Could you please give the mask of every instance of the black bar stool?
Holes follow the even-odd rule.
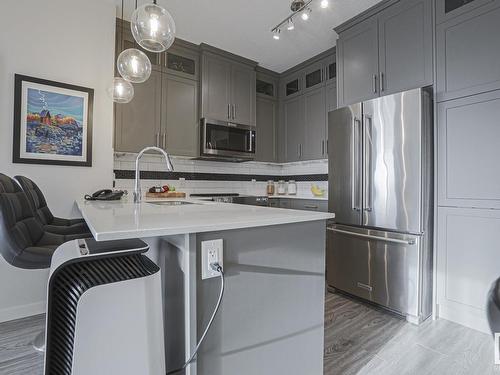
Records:
[[[90,236],[90,230],[83,219],[67,219],[56,217],[53,215],[48,206],[45,198],[41,190],[33,180],[23,176],[15,176],[14,178],[19,184],[26,195],[30,203],[36,218],[40,221],[46,231],[53,233],[68,235],[69,234],[76,234]]]
[[[13,266],[24,269],[44,269],[50,266],[52,255],[61,244],[74,239],[91,238],[91,234],[59,234],[48,232],[35,216],[26,194],[14,180],[5,175],[0,173],[0,253],[7,262]],[[43,333],[35,339],[34,347],[38,350],[44,351],[44,338]]]

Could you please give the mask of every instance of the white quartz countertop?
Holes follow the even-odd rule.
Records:
[[[77,205],[96,240],[109,240],[153,237],[236,229],[286,224],[333,219],[336,216],[332,213],[321,213],[315,212],[224,203],[209,202],[192,199],[164,199],[147,201],[137,204],[126,200],[118,201],[77,201]],[[151,204],[160,201],[185,201],[193,204],[180,205],[174,206]]]

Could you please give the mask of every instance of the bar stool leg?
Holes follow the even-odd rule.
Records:
[[[45,352],[45,331],[42,331],[35,337],[32,343],[33,346],[36,351],[41,352]]]

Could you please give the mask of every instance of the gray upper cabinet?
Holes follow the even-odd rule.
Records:
[[[304,69],[304,91],[306,92],[310,91],[315,90],[319,87],[324,86],[326,79],[325,62],[321,61],[311,65]]]
[[[134,85],[135,94],[133,99],[129,104],[115,104],[115,151],[128,152],[137,152],[145,147],[155,145],[160,147],[161,135],[160,117],[161,109],[161,71],[153,70],[150,78],[145,82],[140,84]]]
[[[498,165],[500,158],[500,127],[498,123],[500,116],[500,91],[494,91],[469,97],[443,102],[438,105],[438,197],[440,206],[455,206],[475,208],[493,208],[500,209],[500,177]]]
[[[387,95],[418,87],[425,86],[433,84],[433,49],[432,2],[428,0],[402,0],[381,13],[379,17],[379,61],[380,65],[379,82],[379,90],[381,95]]]
[[[378,22],[376,18],[370,18],[343,32],[337,42],[338,84],[338,96],[339,106],[343,106],[371,99],[378,96]]]
[[[284,100],[293,98],[303,93],[303,72],[301,72],[290,74],[292,75],[287,76],[282,79],[281,92],[281,96]]]
[[[303,156],[305,139],[304,100],[303,96],[298,96],[283,102],[283,118],[285,126],[286,140],[286,161],[290,162],[302,160]]]
[[[211,119],[226,121],[230,120],[232,114],[230,101],[231,97],[231,64],[225,59],[216,55],[207,53],[202,55],[202,116]]]
[[[337,88],[335,80],[328,82],[326,86],[326,111],[327,113],[336,109],[337,109]]]
[[[486,4],[494,2],[496,0],[436,0],[436,17],[437,23],[441,23],[460,15],[468,12],[476,8]]]
[[[308,160],[322,159],[327,157],[326,146],[326,128],[327,118],[325,90],[324,87],[320,87],[312,91],[310,91],[304,94],[304,118],[306,127],[305,130],[305,143],[302,152],[301,159]]]
[[[256,160],[263,162],[278,162],[277,142],[278,122],[278,101],[260,96],[257,97],[256,112],[257,117],[256,126]]]
[[[384,95],[433,84],[433,58],[432,53],[433,47],[432,0],[401,0],[347,29],[342,29],[342,25],[337,29],[339,36],[337,52],[338,74],[337,78],[339,107],[360,102]]]
[[[196,157],[198,154],[199,121],[198,106],[198,82],[172,75],[164,75],[164,86],[166,100],[163,108],[165,113],[162,118],[163,122],[162,131],[162,147],[166,148],[172,155],[189,156]]]
[[[232,64],[231,71],[231,107],[232,113],[231,118],[235,123],[250,125],[255,125],[256,121],[256,74],[255,69],[249,67],[241,64]]]
[[[495,2],[478,8],[468,13],[460,15],[445,23],[439,25],[437,29],[437,100],[442,101],[493,90],[500,89],[500,37],[500,12],[499,3]]]
[[[164,56],[164,65],[166,68],[168,73],[184,78],[195,80],[199,79],[199,55],[196,51],[192,51],[185,48],[179,47],[171,47]]]
[[[233,61],[223,56],[208,52],[202,52],[202,117],[223,121],[231,121],[242,124],[255,126],[256,117],[256,89],[255,85],[256,79],[255,66],[251,66],[237,61]]]

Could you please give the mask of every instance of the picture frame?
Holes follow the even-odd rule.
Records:
[[[13,158],[13,163],[92,167],[92,133],[94,90],[89,88],[22,75],[15,74],[14,107]]]

